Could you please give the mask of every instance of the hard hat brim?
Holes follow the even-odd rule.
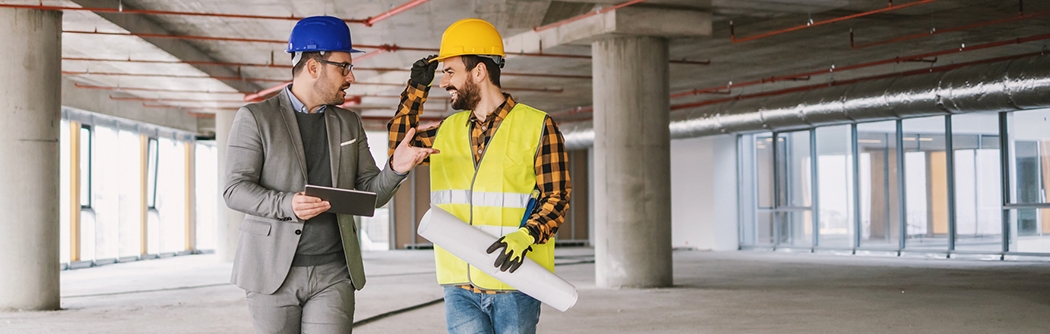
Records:
[[[343,50],[321,50],[315,49],[299,50],[295,50],[289,49],[285,51],[286,53],[303,52],[336,52],[359,53],[367,53],[364,51],[355,49]]]

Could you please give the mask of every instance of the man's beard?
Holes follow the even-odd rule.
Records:
[[[476,108],[481,98],[478,86],[469,80],[466,80],[463,85],[462,89],[456,88],[457,96],[455,100],[452,103],[451,107],[456,110],[472,110]]]
[[[314,87],[315,91],[317,91],[318,95],[322,100],[324,105],[342,105],[344,102],[344,98],[340,96],[342,91],[350,87],[345,83],[338,88],[340,89],[333,89],[331,85],[327,83],[326,73],[322,72],[317,82],[315,82]]]

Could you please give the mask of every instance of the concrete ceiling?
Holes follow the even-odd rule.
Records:
[[[850,48],[850,29],[857,45],[978,23],[1018,17],[1020,4],[1028,15],[1050,12],[1050,1],[938,0],[906,8],[794,31],[755,40],[735,43],[730,39],[730,21],[738,38],[888,7],[886,0],[653,0],[634,5],[713,13],[713,33],[711,37],[672,39],[670,53],[672,60],[710,61],[709,65],[671,64],[671,93],[817,70],[828,69],[828,74],[732,89],[726,94],[703,94],[673,99],[671,105],[722,97],[923,68],[1044,50],[1048,40],[1044,40],[939,56],[935,62],[901,62],[848,71],[829,71],[849,65],[1032,36],[1050,32],[1050,14],[862,48]],[[480,17],[495,24],[505,38],[545,25],[625,1],[591,0],[432,0],[372,26],[350,23],[355,45],[395,44],[402,47],[437,48],[444,28],[464,17]],[[290,78],[288,68],[243,67],[65,60],[63,71],[167,74],[197,76],[263,78],[275,81],[254,81],[68,74],[70,79],[89,85],[213,91],[227,94],[129,91],[119,92],[99,91],[105,95],[171,99],[153,104],[179,105],[184,109],[158,109],[158,112],[206,113],[242,105],[241,95],[270,87]],[[145,60],[181,60],[247,63],[289,63],[284,43],[257,43],[108,36],[64,33],[63,57]],[[295,21],[163,15],[98,14],[68,10],[64,16],[64,30],[148,33],[286,40]],[[74,0],[70,1],[44,1],[45,5],[100,7],[279,16],[333,15],[348,19],[363,19],[385,12],[410,0],[337,1],[333,0],[233,0],[229,1],[165,0]],[[503,84],[518,100],[555,114],[563,123],[590,117],[587,112],[564,116],[555,112],[591,104],[591,81],[586,78],[549,78],[504,75]],[[512,57],[504,72],[591,76],[590,60],[542,57]],[[354,70],[359,83],[350,88],[349,95],[366,94],[393,96],[400,93],[409,73],[401,71]],[[413,61],[431,52],[402,51],[382,53],[354,63],[357,68],[409,68]],[[390,117],[398,101],[396,97],[365,97],[359,110],[366,116]],[[445,92],[435,88],[425,108],[433,113],[446,113]],[[543,50],[548,53],[590,55],[589,45],[565,45]],[[511,88],[549,89],[560,92],[515,91]],[[37,4],[37,0],[3,2]],[[899,6],[915,1],[898,1],[893,4]]]

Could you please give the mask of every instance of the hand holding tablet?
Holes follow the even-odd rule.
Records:
[[[305,194],[309,196],[317,197],[330,203],[331,207],[327,212],[369,217],[373,216],[377,197],[376,193],[363,191],[311,185],[306,185]]]

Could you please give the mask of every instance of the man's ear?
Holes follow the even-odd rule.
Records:
[[[479,62],[472,71],[471,76],[475,84],[479,84],[487,80],[488,74],[487,68],[484,62]]]
[[[307,62],[305,67],[305,71],[306,71],[310,74],[311,78],[316,79],[319,77],[321,69],[322,64],[315,59],[311,58],[306,60]]]

